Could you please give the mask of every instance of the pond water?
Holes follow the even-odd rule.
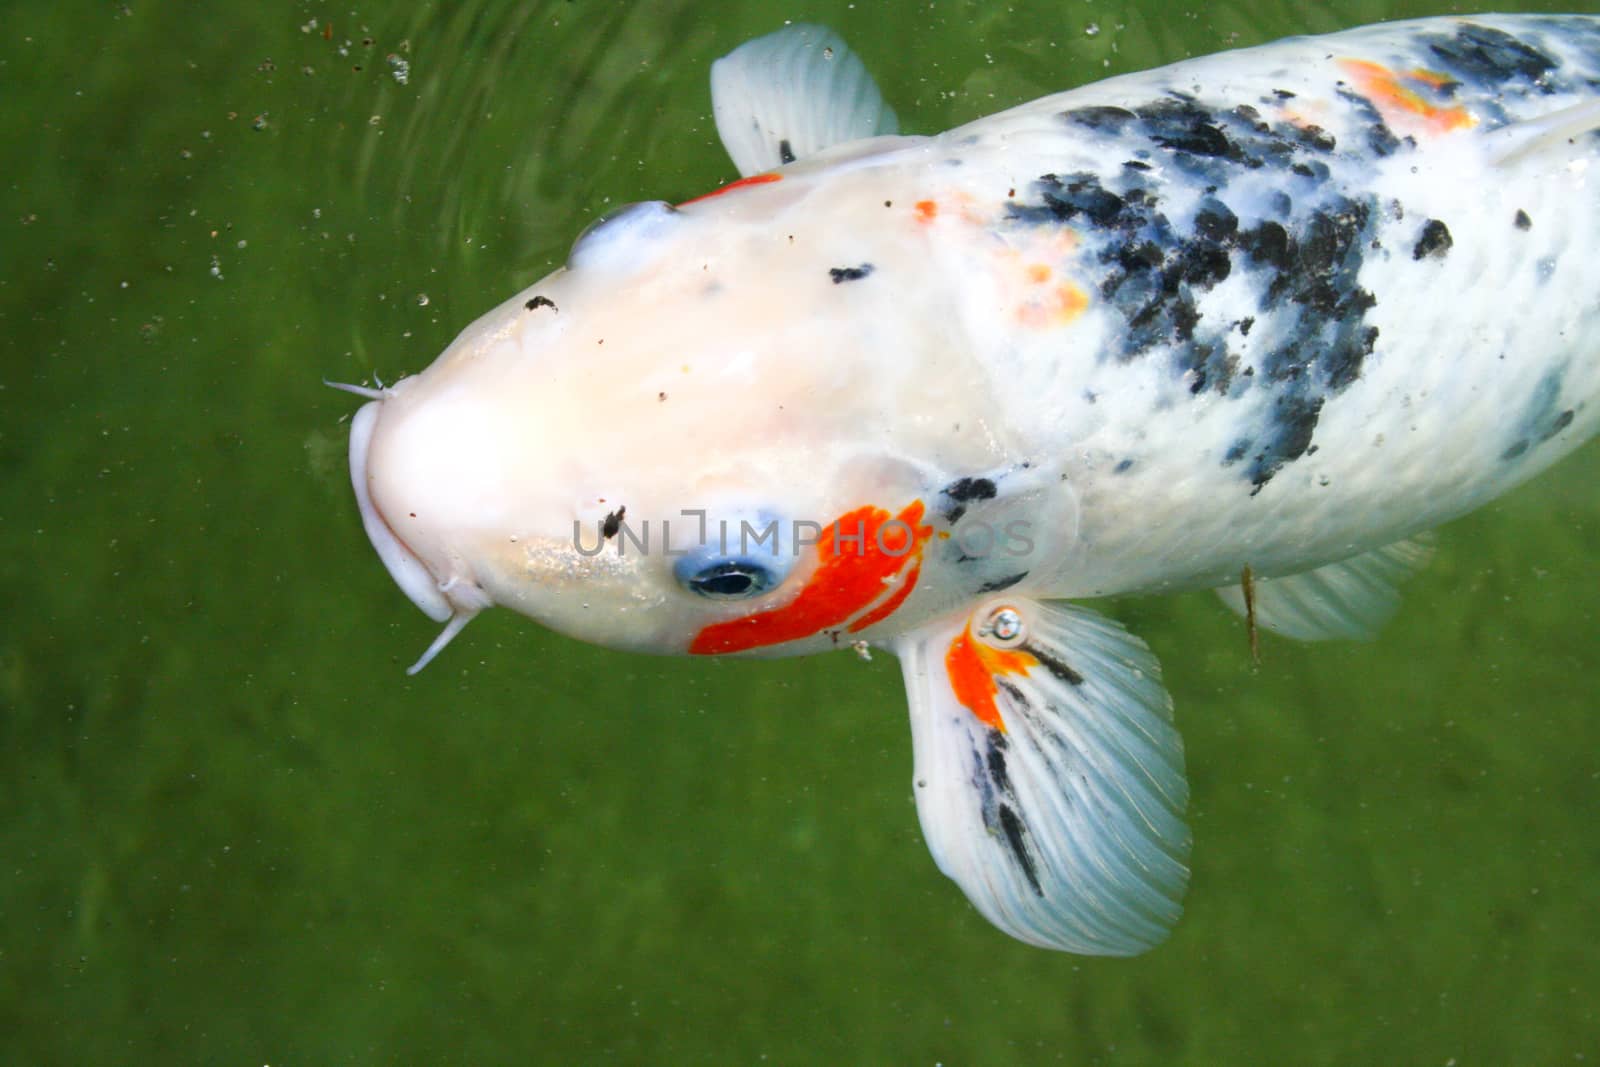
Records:
[[[709,117],[710,60],[789,18],[831,24],[863,55],[909,131],[931,132],[1050,91],[1235,45],[1450,9],[1441,4],[1129,3],[629,3],[471,0],[458,4],[11,4],[0,52],[0,345],[0,593],[10,605],[0,637],[0,1058],[9,1063],[678,1062],[875,1063],[1558,1063],[1600,1057],[1600,859],[1595,566],[1600,550],[1595,447],[1441,534],[1438,554],[1379,641],[1303,647],[1269,637],[1256,670],[1239,623],[1205,594],[1109,604],[1160,655],[1186,740],[1196,841],[1186,915],[1167,944],[1135,960],[1082,959],[1021,946],[987,925],[931,863],[915,822],[904,697],[892,657],[716,662],[643,658],[580,645],[505,612],[487,614],[421,676],[402,673],[435,631],[395,588],[362,534],[343,463],[351,399],[319,384],[420,371],[469,320],[557,265],[585,221],[628,200],[689,198],[733,177]]]

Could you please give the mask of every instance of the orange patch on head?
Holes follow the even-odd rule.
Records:
[[[952,690],[958,701],[987,726],[1005,732],[1006,728],[995,699],[998,693],[997,675],[1024,674],[1039,661],[1031,654],[1018,650],[997,649],[973,638],[969,624],[951,643],[945,658],[945,666]]]
[[[932,200],[921,200],[914,204],[917,220],[926,223],[933,221],[938,216],[938,204]]]
[[[867,614],[852,632],[881,620],[902,604],[917,580],[922,549],[932,533],[932,526],[919,525],[925,511],[920,499],[893,516],[886,510],[866,505],[839,517],[825,529],[817,547],[818,565],[792,601],[782,607],[706,626],[692,639],[690,654],[721,654],[765,647],[811,636],[829,627],[839,626],[881,598],[896,576],[906,572],[901,585],[879,608]]]
[[[1029,280],[1034,283],[1042,283],[1046,281],[1051,277],[1052,271],[1048,265],[1036,263],[1032,264],[1027,267],[1027,276]]]
[[[1475,126],[1478,120],[1462,106],[1441,106],[1427,100],[1417,88],[1436,93],[1453,82],[1431,71],[1419,70],[1401,74],[1379,64],[1364,60],[1342,59],[1338,63],[1355,84],[1358,91],[1376,106],[1386,121],[1421,128],[1431,133],[1443,133]]]
[[[774,182],[781,180],[783,176],[777,173],[767,172],[742,178],[705,194],[680,203],[677,207],[682,207],[717,197],[742,188]]]

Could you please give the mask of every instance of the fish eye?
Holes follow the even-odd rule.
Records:
[[[569,267],[582,268],[625,264],[637,259],[644,248],[662,236],[671,232],[679,215],[672,205],[662,201],[650,201],[623,205],[591,222],[574,241],[568,259]]]
[[[689,590],[705,598],[717,600],[738,600],[757,596],[776,586],[782,577],[763,561],[746,558],[727,559],[686,568],[679,568],[678,580]]]

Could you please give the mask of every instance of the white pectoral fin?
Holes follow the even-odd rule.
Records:
[[[1430,536],[1419,535],[1328,565],[1297,574],[1253,580],[1255,622],[1260,627],[1296,640],[1371,639],[1395,612],[1401,602],[1397,586],[1427,564],[1433,553]],[[1243,617],[1249,613],[1241,585],[1218,588],[1217,592],[1224,603]]]
[[[1146,646],[1115,623],[1081,608],[1014,597],[989,600],[968,614],[943,620],[906,636],[898,645],[909,695],[915,758],[915,793],[923,832],[936,862],[987,919],[1019,940],[1049,948],[1094,955],[1135,955],[1163,941],[1181,913],[1191,837],[1182,817],[1187,803],[1182,747],[1156,661]]]
[[[833,31],[818,25],[796,24],[747,42],[711,65],[712,112],[724,146],[742,176],[765,172],[844,142],[897,132],[897,121],[862,62]]]
[[[1533,119],[1512,123],[1492,131],[1488,135],[1494,163],[1502,167],[1545,153],[1554,151],[1569,157],[1578,138],[1600,129],[1600,100],[1589,100]]]

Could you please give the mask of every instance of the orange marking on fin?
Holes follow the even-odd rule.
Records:
[[[1051,277],[1052,271],[1049,265],[1038,263],[1027,266],[1027,276],[1029,280],[1034,283],[1042,283],[1047,281]]]
[[[680,203],[677,207],[682,207],[717,197],[742,188],[774,182],[781,180],[783,175],[773,172],[766,172],[739,179],[710,192]]]
[[[933,221],[938,216],[938,204],[932,200],[920,200],[914,205],[918,221],[925,223]]]
[[[987,726],[1006,733],[1006,727],[995,700],[998,690],[996,675],[1025,673],[1039,661],[1031,654],[1018,650],[997,649],[973,639],[969,625],[951,642],[945,658],[945,666],[952,690],[958,701]]]
[[[1340,59],[1339,64],[1352,79],[1360,93],[1368,98],[1389,121],[1408,118],[1436,134],[1475,126],[1478,120],[1462,106],[1442,107],[1430,102],[1414,89],[1404,84],[1402,80],[1437,91],[1452,82],[1428,71],[1418,70],[1402,75],[1378,63],[1355,59]]]
[[[888,511],[868,505],[844,514],[826,527],[818,544],[818,566],[792,601],[782,607],[706,626],[692,639],[690,654],[717,654],[743,651],[809,637],[828,627],[840,625],[883,595],[888,583],[905,568],[912,568],[903,587],[906,596],[914,583],[922,549],[932,532],[932,526],[919,525],[925,507],[918,499],[892,518]],[[898,591],[890,597],[898,607],[905,597]]]

